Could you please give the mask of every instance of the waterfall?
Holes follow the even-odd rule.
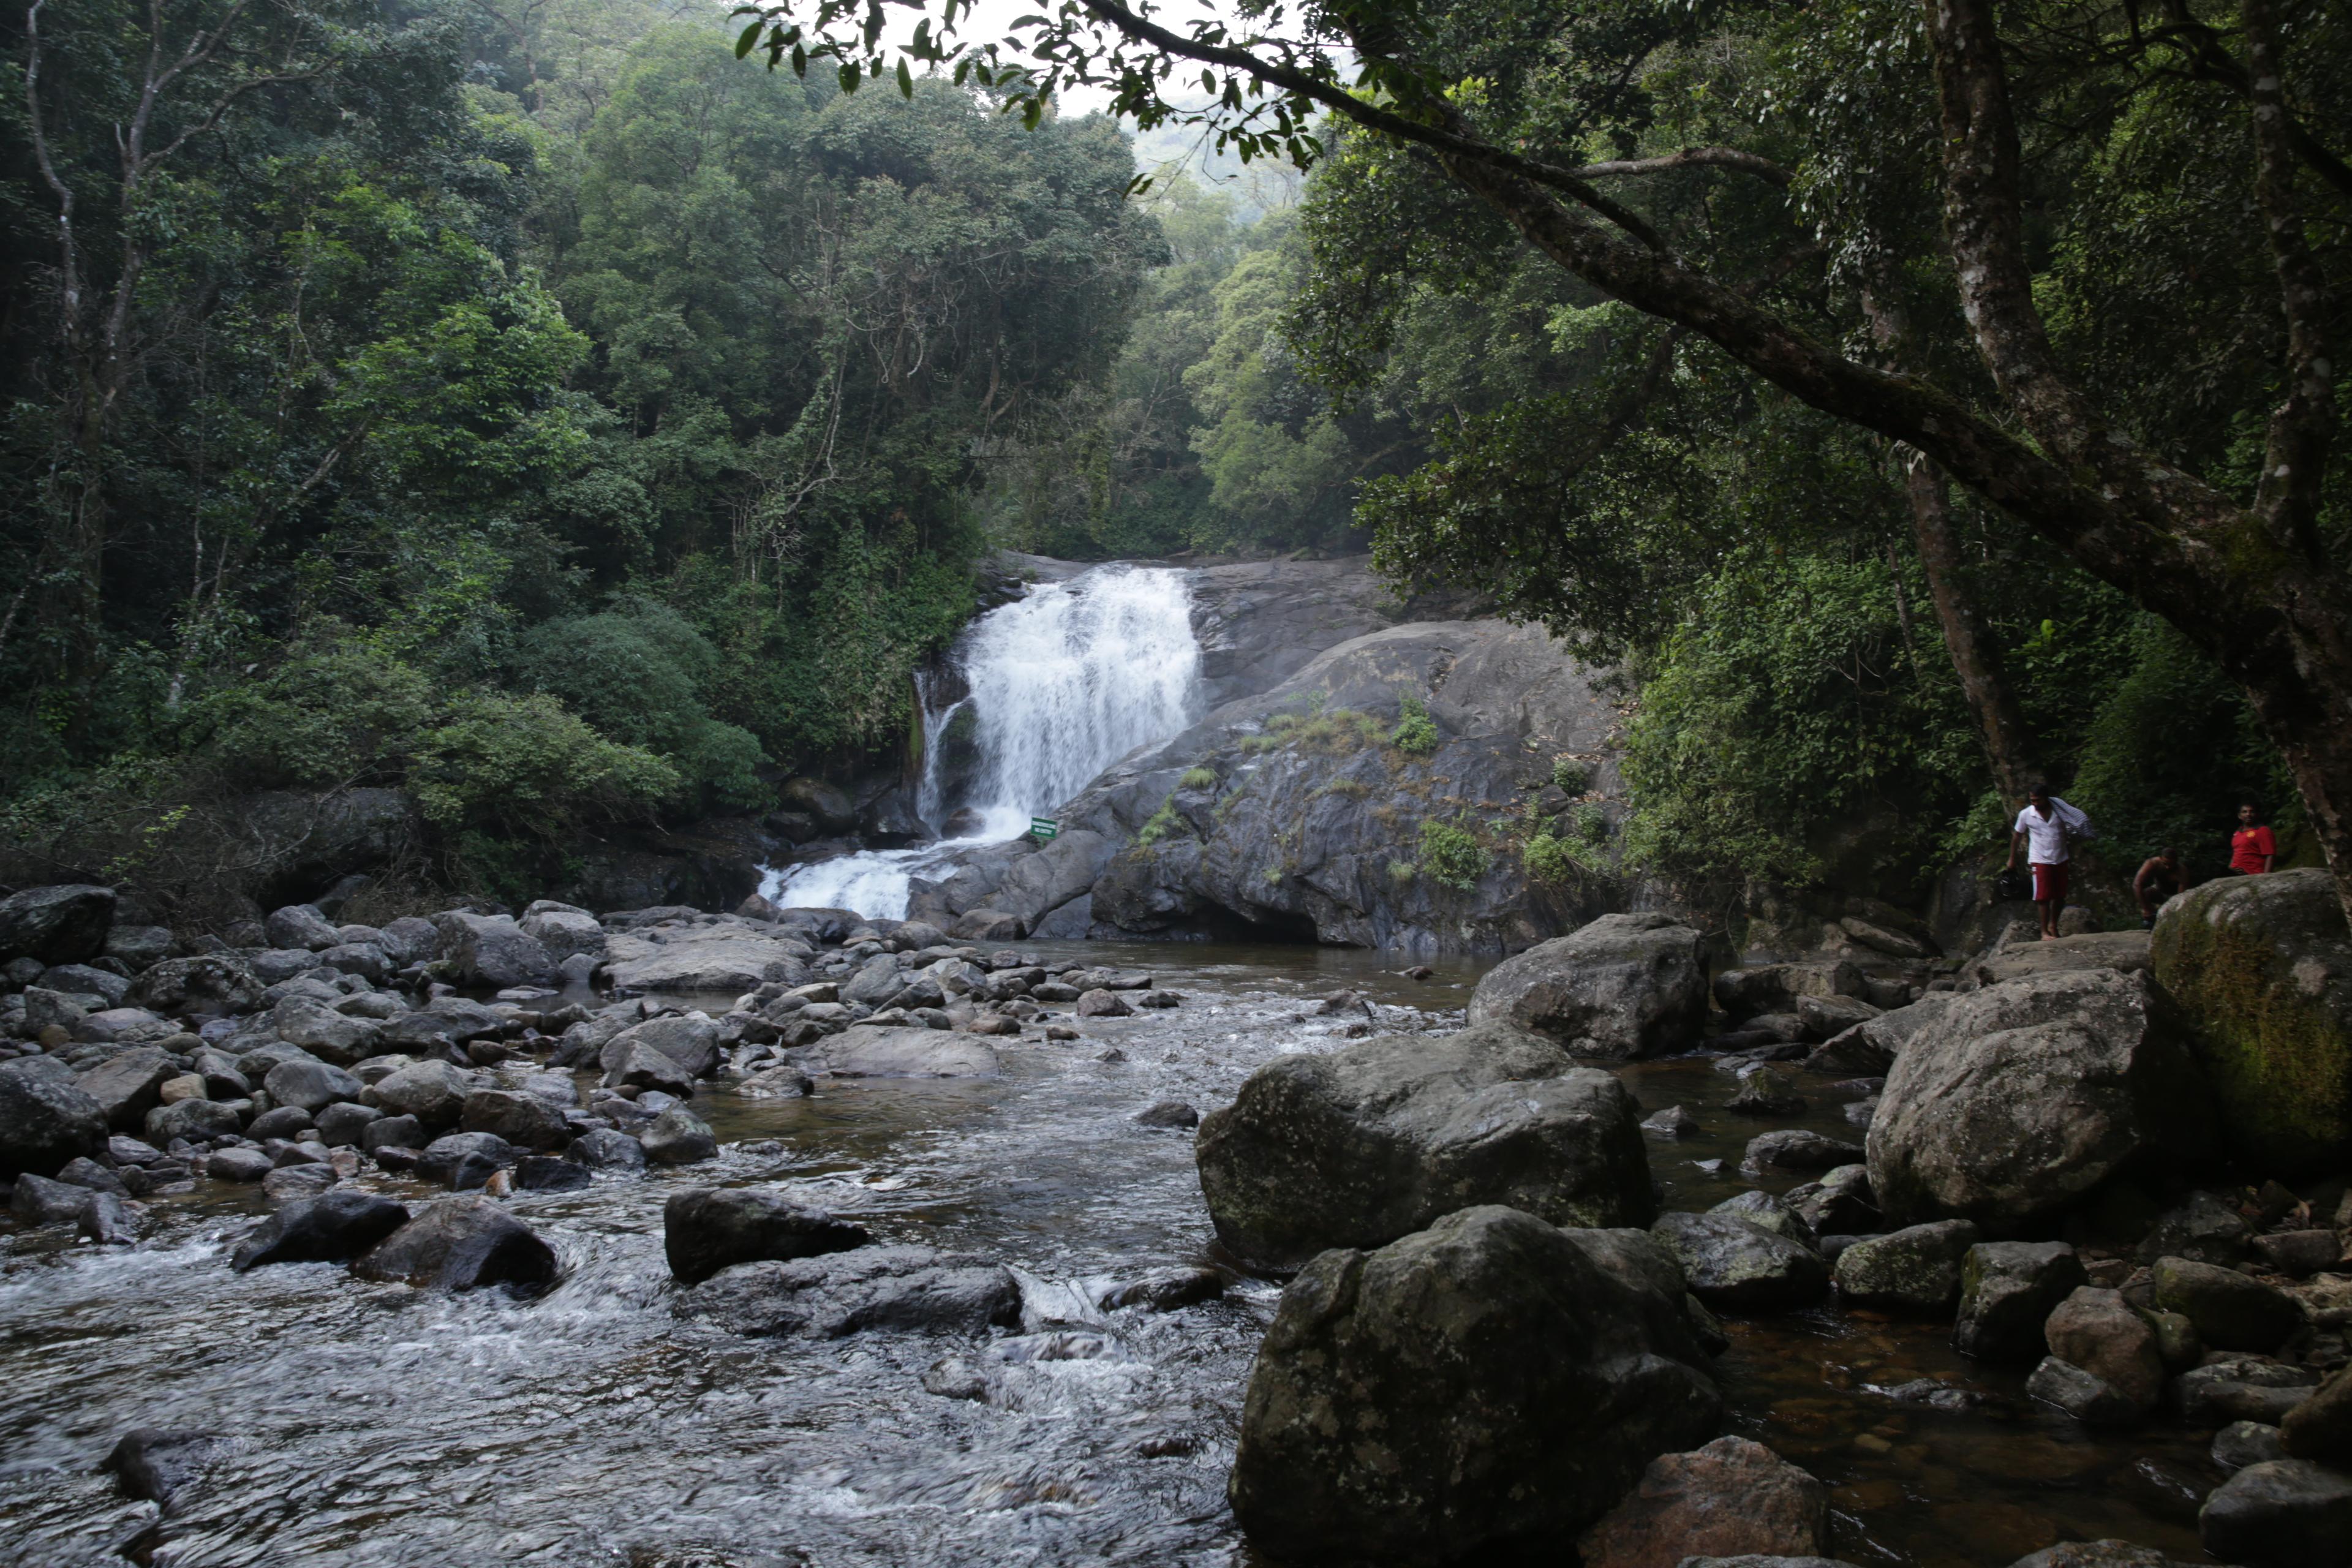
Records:
[[[935,832],[960,812],[976,815],[960,836],[911,849],[871,851],[770,873],[763,892],[783,905],[845,908],[868,916],[904,917],[910,876],[948,868],[960,850],[1013,839],[1027,830],[1032,816],[1050,814],[1122,755],[1180,731],[1197,716],[1201,702],[1200,658],[1183,572],[1114,563],[1063,582],[1042,584],[972,622],[951,652],[970,695],[934,712],[925,688],[925,773],[918,794],[919,808]],[[963,710],[972,714],[978,764],[970,778],[951,784],[942,777],[942,736]]]

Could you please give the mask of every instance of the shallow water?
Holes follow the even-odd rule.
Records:
[[[1222,1495],[1242,1388],[1276,1289],[1242,1280],[1225,1300],[1165,1316],[1094,1314],[1081,1304],[1108,1281],[1213,1258],[1186,1135],[1136,1128],[1132,1112],[1166,1097],[1213,1109],[1278,1051],[1329,1048],[1356,1014],[1319,1017],[1306,999],[1345,984],[1371,995],[1387,1027],[1462,1006],[1475,969],[1455,964],[1423,984],[1384,973],[1394,958],[1308,948],[1119,947],[1089,956],[1153,969],[1186,1006],[1088,1024],[1077,1047],[1013,1047],[999,1080],[840,1084],[810,1101],[744,1101],[721,1089],[697,1101],[724,1141],[776,1140],[779,1152],[732,1147],[713,1163],[512,1203],[564,1256],[565,1282],[536,1302],[362,1285],[327,1264],[229,1272],[226,1253],[258,1205],[249,1189],[215,1188],[159,1209],[156,1236],[135,1250],[107,1253],[27,1235],[0,1262],[0,1564],[119,1563],[122,1548],[160,1564],[625,1564],[631,1568],[758,1568],[784,1563],[1247,1563]],[[1720,1364],[1737,1430],[1766,1441],[1833,1487],[1842,1554],[1860,1563],[2000,1564],[2058,1539],[2125,1536],[2195,1562],[2194,1495],[2219,1481],[2194,1440],[2160,1431],[2098,1440],[2026,1408],[2018,1379],[1961,1363],[1937,1327],[1870,1321],[1830,1311],[1741,1325]],[[669,1318],[659,1206],[678,1186],[768,1179],[869,1225],[880,1237],[1000,1257],[1064,1318],[986,1344],[866,1332],[839,1342],[742,1341]],[[1756,1130],[1720,1110],[1737,1085],[1701,1058],[1624,1069],[1644,1108],[1685,1103],[1706,1134],[1651,1150],[1671,1207],[1701,1207],[1746,1185],[1689,1163],[1737,1152]],[[95,1467],[121,1431],[137,1425],[218,1428],[239,1441],[171,1521],[122,1499]],[[1953,1377],[2009,1404],[1953,1415],[1892,1402],[1882,1391],[1919,1376]],[[950,1353],[988,1365],[997,1390],[985,1404],[925,1394],[921,1373]],[[1802,1123],[1851,1135],[1832,1103],[1820,1100]]]

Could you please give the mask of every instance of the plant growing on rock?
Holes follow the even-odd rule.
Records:
[[[1611,824],[1605,810],[1596,803],[1586,803],[1580,805],[1574,814],[1576,832],[1584,842],[1596,845],[1605,842],[1611,832]]]
[[[1437,750],[1442,738],[1423,700],[1415,695],[1406,694],[1400,698],[1400,721],[1390,736],[1391,742],[1400,751],[1412,756],[1428,756]]]
[[[1550,883],[1563,883],[1574,880],[1584,868],[1572,845],[1547,831],[1539,833],[1527,842],[1521,852],[1522,866],[1528,876],[1537,880]]]
[[[1474,833],[1452,824],[1433,820],[1422,824],[1420,868],[1440,884],[1464,891],[1474,890],[1489,866],[1490,854]]]
[[[1137,842],[1139,847],[1150,847],[1184,827],[1184,821],[1176,810],[1172,793],[1138,833]]]
[[[1204,767],[1194,767],[1185,772],[1181,777],[1179,783],[1181,788],[1196,791],[1213,789],[1218,784],[1217,774],[1211,769]]]
[[[1581,795],[1591,787],[1594,771],[1590,764],[1571,756],[1564,754],[1555,757],[1551,768],[1551,783],[1570,797]]]

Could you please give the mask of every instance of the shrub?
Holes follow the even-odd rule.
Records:
[[[1184,772],[1180,780],[1180,787],[1195,791],[1213,789],[1218,782],[1218,775],[1212,770],[1205,767],[1195,767]]]
[[[677,794],[684,781],[676,766],[648,751],[605,739],[546,693],[517,698],[496,692],[467,692],[451,699],[445,721],[419,737],[408,780],[427,819],[447,831],[469,827],[501,829],[533,837],[555,838],[592,821],[643,811]]]
[[[1475,835],[1459,826],[1433,820],[1422,824],[1420,868],[1439,883],[1464,891],[1473,890],[1488,867],[1489,855]]]
[[[1585,843],[1597,845],[1605,842],[1611,832],[1611,824],[1605,810],[1596,803],[1584,803],[1578,807],[1574,815],[1577,834]]]
[[[1540,882],[1559,883],[1572,880],[1583,868],[1571,846],[1549,832],[1543,832],[1528,840],[1522,851],[1522,866],[1529,877]]]
[[[1584,794],[1591,785],[1594,771],[1591,765],[1565,754],[1555,757],[1551,770],[1552,783],[1569,795],[1575,796]]]
[[[1441,740],[1439,731],[1421,698],[1406,693],[1400,700],[1400,721],[1391,734],[1391,742],[1398,750],[1411,756],[1428,756],[1437,750]]]
[[[249,789],[332,785],[356,782],[387,782],[398,778],[415,739],[435,719],[436,693],[425,674],[350,636],[340,626],[327,626],[266,676],[215,690],[190,706],[183,733],[193,750],[234,786]]]
[[[1417,874],[1417,868],[1412,861],[1405,860],[1392,860],[1388,863],[1387,871],[1391,881],[1400,886],[1410,884]]]

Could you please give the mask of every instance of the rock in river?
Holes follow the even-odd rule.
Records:
[[[299,1199],[278,1210],[246,1237],[232,1258],[232,1268],[239,1271],[267,1264],[351,1260],[370,1249],[409,1221],[409,1210],[394,1201],[346,1187],[335,1187],[314,1197]]]
[[[639,1136],[646,1160],[656,1163],[678,1164],[697,1163],[713,1157],[717,1152],[716,1139],[709,1126],[682,1106],[673,1106],[662,1111]]]
[[[2352,1477],[2306,1460],[2289,1458],[2255,1464],[2241,1470],[2208,1497],[2199,1516],[2205,1549],[2222,1561],[2267,1568],[2312,1568],[2352,1560]]]
[[[1276,1560],[1449,1562],[1551,1548],[1603,1516],[1658,1454],[1689,1448],[1714,1434],[1722,1403],[1679,1304],[1597,1262],[1570,1232],[1513,1209],[1480,1205],[1373,1252],[1335,1248],[1314,1259],[1286,1288],[1251,1373],[1228,1497],[1254,1546]]]
[[[2074,1291],[2087,1283],[2085,1271],[2074,1248],[2064,1243],[1992,1242],[1972,1246],[1962,1264],[1961,1292],[1953,1338],[1955,1347],[1964,1354],[2001,1364],[2030,1365],[2049,1352],[2043,1327],[2052,1311]]]
[[[672,1194],[664,1206],[665,1251],[674,1279],[691,1286],[732,1265],[759,1261],[783,1261],[848,1250],[869,1243],[871,1235],[861,1226],[800,1205],[775,1192],[751,1188],[697,1188]]]
[[[835,1338],[870,1328],[968,1333],[1019,1324],[1021,1292],[1009,1269],[975,1256],[939,1253],[920,1246],[866,1247],[820,1257],[735,1265],[676,1295],[673,1310],[742,1335]]]
[[[2219,1350],[2271,1352],[2305,1323],[2302,1309],[2294,1298],[2235,1270],[2180,1258],[2161,1258],[2153,1269],[2154,1305],[2187,1316],[2206,1343]]]
[[[1576,1067],[1560,1046],[1507,1025],[1488,1023],[1447,1037],[1383,1036],[1328,1054],[1279,1057],[1246,1079],[1234,1103],[1202,1119],[1195,1149],[1202,1184],[1219,1237],[1238,1255],[1265,1268],[1294,1268],[1328,1247],[1377,1247],[1474,1204],[1506,1204],[1557,1224],[1605,1226],[1645,1224],[1655,1210],[1636,1105],[1616,1079],[1603,1071]]]
[[[504,1284],[530,1291],[552,1285],[560,1269],[556,1255],[545,1241],[492,1199],[470,1194],[440,1200],[352,1263],[352,1270],[358,1278],[450,1290]]]
[[[1732,1213],[1675,1213],[1661,1215],[1651,1231],[1682,1268],[1690,1293],[1709,1308],[1746,1314],[1793,1310],[1812,1304],[1828,1292],[1830,1268],[1811,1248]]]
[[[1582,1568],[1675,1568],[1690,1556],[1811,1556],[1821,1552],[1828,1536],[1828,1494],[1823,1483],[1760,1444],[1740,1436],[1723,1436],[1692,1452],[1663,1455],[1647,1467],[1635,1489],[1579,1541]]]
[[[1961,1290],[1963,1259],[1979,1239],[1976,1225],[1963,1219],[1916,1226],[1853,1244],[1839,1255],[1833,1275],[1842,1300],[1853,1305],[1915,1313],[1939,1314],[1952,1310]]]
[[[997,1074],[1000,1063],[994,1050],[971,1035],[927,1028],[856,1025],[825,1040],[810,1052],[805,1063],[810,1069],[843,1078],[984,1077]]]
[[[11,1177],[26,1173],[50,1177],[72,1159],[99,1152],[109,1131],[103,1105],[77,1086],[71,1072],[52,1058],[32,1057],[0,1063],[0,1174]]]
[[[1881,1208],[1896,1223],[1949,1217],[1969,1218],[1995,1236],[2007,1235],[2063,1210],[2108,1178],[2129,1168],[2159,1162],[2176,1168],[2209,1158],[2216,1148],[2207,1092],[2159,994],[2142,975],[2088,969],[1998,984],[1963,997],[1914,1037],[1895,1063],[1867,1138],[1869,1174]]]
[[[179,1492],[197,1479],[227,1446],[221,1435],[213,1432],[142,1427],[127,1432],[117,1443],[102,1467],[117,1475],[124,1492],[132,1497],[155,1502],[169,1513]]]
[[[1558,1039],[1577,1055],[1638,1060],[1695,1038],[1705,1018],[1708,997],[1701,933],[1664,914],[1607,914],[1567,936],[1554,939],[1505,960],[1480,980],[1467,1010],[1470,1023],[1504,1022]]]

